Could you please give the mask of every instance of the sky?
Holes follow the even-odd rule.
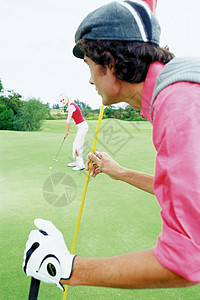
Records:
[[[101,105],[101,99],[94,87],[89,84],[90,75],[88,66],[81,60],[74,57],[72,51],[74,44],[74,35],[78,26],[83,19],[89,13],[100,6],[112,2],[107,0],[76,0],[72,1],[64,0],[0,0],[0,77],[5,90],[13,90],[22,95],[24,100],[33,97],[39,99],[44,103],[50,103],[50,105],[59,103],[58,98],[61,93],[68,95],[71,100],[77,99],[88,104],[93,108],[99,108]],[[200,0],[158,0],[157,12],[157,16],[161,26],[161,46],[168,45],[173,53],[177,56],[200,56],[200,39],[199,35],[200,21],[199,15],[200,7]]]

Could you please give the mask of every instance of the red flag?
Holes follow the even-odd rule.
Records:
[[[156,13],[157,0],[144,0],[149,6],[154,14]]]

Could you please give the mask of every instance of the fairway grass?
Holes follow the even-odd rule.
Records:
[[[28,132],[0,131],[0,138],[1,149],[0,156],[0,206],[0,247],[1,263],[0,276],[1,280],[0,295],[0,300],[17,300],[28,299],[30,280],[22,271],[23,253],[29,232],[35,228],[33,222],[35,218],[44,218],[52,221],[63,233],[67,246],[71,250],[86,174],[86,171],[74,172],[67,165],[71,160],[72,146],[76,131],[75,125],[71,124],[70,133],[63,145],[57,163],[53,160],[60,146],[64,136],[66,121],[61,119],[56,121],[47,121],[40,132]],[[160,206],[154,196],[139,190],[125,183],[113,180],[104,174],[100,174],[96,179],[90,179],[81,221],[75,253],[82,256],[111,256],[154,247],[158,236],[161,231]],[[155,152],[151,138],[151,125],[146,122],[135,123],[109,119],[102,121],[97,147],[98,151],[106,151],[115,160],[123,166],[152,174],[154,173]],[[122,290],[118,289],[78,286],[80,287],[69,287],[67,299],[80,300],[104,299],[175,300],[189,299],[194,300],[200,299],[200,286],[177,289]],[[62,292],[54,285],[41,283],[38,300],[62,300]],[[85,142],[84,151],[84,160],[92,147],[97,121],[88,121],[89,129]],[[59,185],[50,185],[53,179],[61,180]],[[48,169],[52,165],[52,170]]]

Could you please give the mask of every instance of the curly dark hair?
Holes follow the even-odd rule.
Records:
[[[131,83],[139,83],[144,81],[146,77],[150,64],[157,61],[165,64],[169,62],[174,56],[167,47],[161,48],[155,44],[149,43],[130,41],[115,41],[101,39],[95,40],[83,39],[78,42],[78,46],[81,51],[87,56],[95,62],[103,67],[107,66],[111,68],[114,61],[115,74],[118,79],[124,81]]]

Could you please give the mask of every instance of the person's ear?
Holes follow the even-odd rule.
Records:
[[[115,74],[115,61],[111,53],[107,51],[106,52],[106,57],[108,61],[110,61],[108,65],[108,67],[113,74]]]
[[[114,58],[112,58],[110,63],[109,66],[110,71],[111,69],[112,74],[115,74],[115,63]]]

